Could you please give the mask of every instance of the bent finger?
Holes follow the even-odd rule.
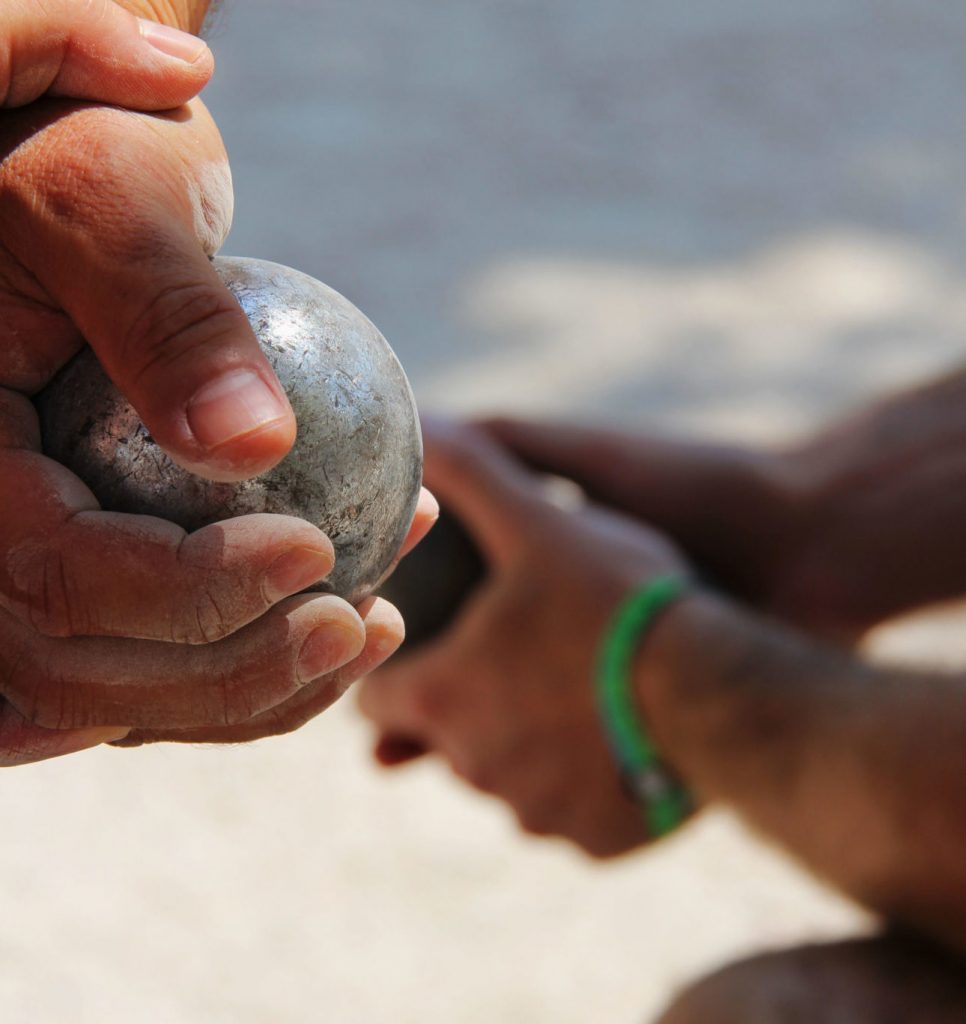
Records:
[[[8,614],[0,611],[0,651],[3,659],[0,692],[31,723],[56,730],[108,726],[166,729],[240,724],[288,699],[309,683],[357,657],[365,642],[364,626],[353,608],[340,599],[328,596],[290,598],[247,627],[220,642],[196,647],[150,641],[83,637],[67,639],[41,637]]]
[[[134,730],[116,743],[122,747],[157,742],[218,743],[249,742],[269,736],[289,733],[299,728],[322,712],[338,699],[353,682],[373,671],[387,660],[401,644],[404,631],[401,617],[392,605],[381,599],[369,598],[358,607],[366,629],[365,646],[359,655],[342,667],[310,684],[281,704],[239,726],[183,730]]]
[[[361,713],[383,734],[418,738],[427,745],[431,745],[432,736],[439,725],[446,720],[451,707],[450,690],[445,684],[445,666],[451,663],[444,641],[430,649],[418,651],[368,676],[360,684],[357,690],[357,705]]]
[[[169,109],[181,105],[201,91],[211,77],[215,63],[204,40],[185,32],[136,17],[110,0],[49,0],[41,5],[35,2],[7,4],[0,27],[0,106],[11,108],[28,104],[45,94],[98,101],[143,110]]]
[[[0,698],[0,767],[9,767],[22,765],[82,751],[101,744],[121,740],[127,733],[128,729],[114,727],[74,730],[57,730],[45,729],[30,723],[9,703]]]
[[[384,767],[397,767],[411,762],[429,754],[431,749],[422,741],[417,738],[397,735],[384,734],[377,739],[373,752],[374,759]]]
[[[459,422],[424,418],[425,463],[424,470],[427,484],[479,543],[490,562],[506,562],[524,549],[529,539],[529,525],[536,520],[534,512],[543,505],[543,493],[539,480],[521,464],[479,429]]]
[[[425,537],[439,518],[440,508],[436,498],[423,486],[418,497],[417,505],[409,531],[400,548],[395,560],[394,565],[413,550]]]
[[[0,518],[0,549],[6,553],[0,567],[0,606],[43,635],[58,637],[83,636],[124,637],[198,644],[221,639],[257,618],[279,601],[311,585],[329,573],[335,561],[329,539],[313,525],[295,517],[261,514],[239,517],[211,525],[188,535],[175,524],[152,517],[103,512],[82,482],[63,467],[34,451],[0,451],[0,477],[13,483],[17,491]]]

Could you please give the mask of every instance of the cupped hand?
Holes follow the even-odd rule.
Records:
[[[87,341],[160,444],[184,466],[214,479],[235,480],[260,473],[283,457],[295,436],[293,414],[242,312],[209,263],[232,217],[230,174],[218,132],[199,100],[163,115],[44,99],[0,119],[0,534],[0,764],[16,764],[77,750],[108,739],[234,740],[288,730],[329,704],[358,672],[384,659],[402,638],[396,611],[378,601],[356,610],[334,597],[288,597],[326,574],[333,555],[328,540],[311,525],[284,517],[245,517],[188,535],[162,520],[103,513],[81,481],[41,454],[31,396]],[[427,526],[426,503],[412,526],[415,536]]]
[[[378,729],[377,759],[390,766],[427,751],[441,755],[466,782],[505,801],[529,832],[564,836],[596,856],[615,855],[647,840],[642,812],[624,794],[594,706],[593,666],[600,637],[618,601],[653,575],[683,568],[682,556],[660,534],[616,513],[589,504],[567,510],[550,498],[542,481],[478,428],[439,423],[426,429],[426,481],[478,541],[490,570],[443,638],[368,677],[359,690],[361,709]]]
[[[235,742],[292,730],[328,706],[357,677],[383,661],[400,644],[404,632],[397,612],[384,601],[370,600],[356,609],[332,595],[292,595],[326,575],[335,561],[330,542],[317,528],[297,518],[268,515],[242,516],[189,534],[162,519],[104,512],[81,481],[41,453],[36,413],[26,397],[0,390],[0,478],[14,485],[5,495],[0,526],[0,765],[20,764],[68,753],[110,740],[132,745],[150,741]],[[436,504],[424,493],[406,543],[409,547],[431,526]]]

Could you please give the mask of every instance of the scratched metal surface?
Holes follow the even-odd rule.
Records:
[[[111,385],[90,350],[79,355],[38,398],[45,451],[77,473],[107,510],[168,518],[188,531],[235,516],[258,513],[292,514],[311,521],[330,537],[337,553],[335,569],[319,587],[356,603],[369,593],[384,574],[408,530],[421,483],[421,439],[413,395],[400,364],[377,328],[343,296],[304,274],[264,260],[217,257],[214,265],[245,311],[290,400],[299,427],[294,449],[272,470],[252,480],[229,484],[207,481],[181,468],[160,449],[126,399]]]

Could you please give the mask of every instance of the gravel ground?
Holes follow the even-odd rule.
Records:
[[[963,273],[966,158],[960,135],[966,109],[966,12],[952,3],[812,0],[807,6],[761,0],[635,4],[617,0],[450,0],[287,2],[234,1],[221,14],[213,39],[220,70],[208,96],[233,157],[237,222],[226,251],[285,261],[328,281],[367,311],[396,346],[425,408],[553,413],[761,440],[791,436],[856,399],[954,362],[966,327]],[[0,1017],[9,1022],[236,1024],[592,1024],[648,1021],[685,981],[748,952],[865,928],[862,916],[717,813],[650,854],[596,867],[559,845],[520,838],[503,809],[462,789],[433,763],[389,778],[370,766],[367,733],[348,699],[297,735],[244,748],[107,750],[4,774],[0,799],[5,826],[0,852]],[[963,662],[962,619],[953,615],[892,628],[876,643],[881,656]]]

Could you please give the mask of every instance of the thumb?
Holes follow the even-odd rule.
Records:
[[[270,468],[286,455],[295,439],[295,418],[288,401],[255,336],[247,317],[191,237],[179,252],[132,269],[115,268],[98,288],[70,297],[65,304],[108,373],[138,412],[155,439],[180,465],[201,476],[218,481],[246,480]]]
[[[287,453],[295,439],[295,419],[287,399],[261,349],[246,316],[190,233],[170,239],[162,253],[132,265],[111,265],[97,275],[95,259],[87,264],[92,273],[77,291],[70,286],[59,297],[110,376],[138,412],[154,439],[180,464],[196,474],[218,481],[246,480],[268,469]]]
[[[238,481],[263,473],[286,455],[295,438],[295,417],[242,309],[205,255],[225,232],[230,214],[230,172],[215,128],[198,100],[176,114],[150,117],[106,107],[70,107],[43,112],[47,126],[27,125],[25,137],[0,168],[0,198],[6,193],[4,239],[96,353],[109,376],[129,400],[156,441],[185,469],[216,481]],[[36,175],[38,162],[47,175]]]
[[[200,92],[212,75],[214,65],[211,53],[203,40],[180,30],[135,17],[110,0],[49,0],[45,4],[22,0],[6,7],[0,22],[0,106],[11,107],[25,106],[44,94],[97,101],[142,110],[159,110],[177,107]]]

